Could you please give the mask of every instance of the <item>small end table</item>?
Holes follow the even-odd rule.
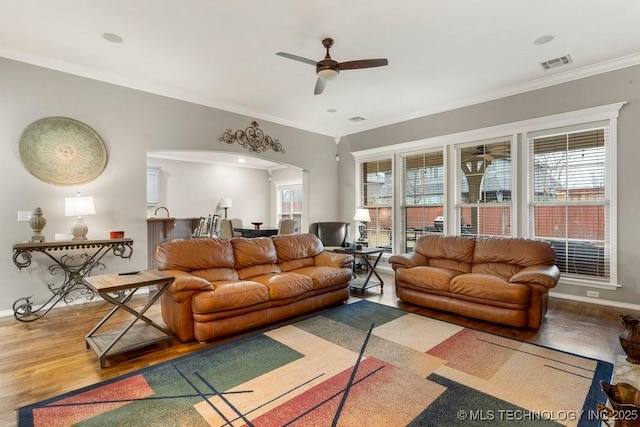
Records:
[[[116,306],[85,336],[86,347],[93,349],[98,356],[101,369],[105,367],[107,357],[161,342],[166,341],[168,346],[172,345],[173,336],[170,331],[162,327],[144,315],[144,314],[172,284],[175,278],[154,270],[148,270],[139,272],[123,274],[111,274],[82,278],[85,284],[104,299]],[[123,329],[95,334],[120,308],[135,316]],[[140,288],[156,285],[158,291],[139,312],[127,305],[133,296]],[[140,319],[143,323],[135,325]],[[127,337],[123,339],[126,333]]]
[[[354,261],[352,265],[352,275],[354,279],[350,283],[350,288],[359,289],[363,295],[365,290],[369,288],[379,286],[383,289],[384,282],[375,269],[382,255],[386,251],[382,248],[369,248],[363,247],[362,249],[340,248],[332,250],[337,253],[342,253],[354,255]],[[356,256],[360,256],[367,267],[367,274],[365,278],[358,278],[355,273],[356,264],[355,260]],[[372,265],[369,256],[378,254]],[[370,281],[372,275],[375,275],[378,281]]]

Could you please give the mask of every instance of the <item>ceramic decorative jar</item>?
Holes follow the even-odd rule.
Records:
[[[626,314],[620,315],[620,317],[624,326],[624,330],[619,336],[621,345],[624,351],[627,356],[627,360],[631,363],[640,364],[640,318]]]
[[[615,384],[609,384],[603,381],[600,381],[601,390],[604,392],[612,408],[608,408],[605,404],[598,404],[597,406],[599,417],[607,426],[622,427],[636,427],[640,426],[640,391],[631,385],[623,382]]]
[[[41,233],[46,224],[46,219],[43,215],[43,210],[39,207],[35,208],[29,221],[29,225],[33,230],[34,233],[31,238],[31,242],[44,242],[45,240],[44,236]]]

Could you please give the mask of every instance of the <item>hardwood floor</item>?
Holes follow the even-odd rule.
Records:
[[[0,318],[0,331],[3,338],[0,347],[0,426],[16,425],[16,409],[22,406],[186,354],[221,342],[202,344],[196,342],[184,343],[175,340],[174,345],[168,348],[164,345],[153,346],[120,356],[110,357],[106,368],[100,369],[96,354],[85,347],[84,337],[99,320],[113,307],[109,304],[102,301],[83,305],[54,309],[42,319],[31,323],[18,322],[12,317]],[[636,312],[578,302],[551,298],[545,321],[539,330],[520,330],[487,323],[409,305],[396,300],[392,274],[383,272],[382,276],[385,281],[384,289],[373,288],[366,291],[364,298],[371,301],[400,308],[427,316],[523,341],[530,342],[576,354],[613,362],[618,355],[624,354],[618,339],[622,326],[619,315],[625,313],[640,315]],[[151,319],[161,320],[159,304],[155,304],[147,313]],[[110,326],[117,326],[117,322],[123,324],[131,318],[127,313],[121,313]],[[360,292],[352,292],[350,302],[361,299]],[[146,297],[140,296],[134,303],[144,305]]]

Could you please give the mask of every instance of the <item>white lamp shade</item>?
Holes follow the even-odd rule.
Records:
[[[319,70],[317,74],[320,79],[324,81],[329,81],[335,79],[338,75],[338,71],[329,68],[325,69]]]
[[[354,221],[365,222],[371,222],[370,214],[368,209],[357,209],[355,214],[353,218]]]
[[[232,199],[230,198],[222,198],[220,202],[220,207],[223,208],[231,208],[232,206]]]
[[[93,197],[91,196],[81,196],[80,195],[73,197],[65,197],[65,216],[78,216],[76,217],[87,215],[96,214]]]

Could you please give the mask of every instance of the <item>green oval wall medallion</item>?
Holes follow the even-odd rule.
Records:
[[[19,146],[19,154],[25,168],[37,178],[45,182],[56,185],[75,185],[89,182],[97,178],[103,171],[107,162],[107,151],[104,143],[98,134],[89,126],[79,121],[64,117],[47,117],[36,121],[27,126],[20,137]]]

